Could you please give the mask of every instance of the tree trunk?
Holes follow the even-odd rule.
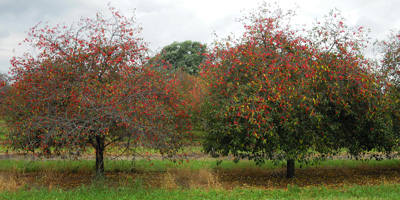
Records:
[[[295,161],[292,159],[288,159],[287,162],[287,174],[286,178],[290,179],[294,177],[295,173]]]
[[[98,136],[95,136],[96,141],[95,141],[96,159],[96,176],[99,177],[103,176],[104,172],[104,150],[105,146],[104,141],[104,137],[102,136],[96,135]]]

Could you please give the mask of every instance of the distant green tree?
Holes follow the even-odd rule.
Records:
[[[199,74],[199,66],[206,58],[205,54],[207,46],[198,42],[194,42],[189,40],[182,42],[174,42],[171,44],[164,47],[161,51],[160,55],[157,60],[160,61],[161,58],[161,65],[158,66],[165,66],[169,69],[173,71],[182,70],[186,72],[191,75],[195,75]]]

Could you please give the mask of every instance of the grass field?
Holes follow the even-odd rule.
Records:
[[[143,159],[125,159],[119,160],[113,159],[107,159],[105,165],[105,177],[99,179],[94,176],[94,159],[91,150],[79,160],[55,158],[32,159],[31,155],[12,154],[6,155],[3,147],[0,147],[0,188],[0,199],[400,199],[400,159],[395,159],[379,161],[373,160],[363,160],[333,159],[318,163],[302,164],[296,163],[296,178],[289,180],[285,178],[286,172],[285,163],[268,161],[262,167],[256,166],[254,162],[243,160],[236,164],[227,157],[221,164],[217,165],[218,158],[213,158],[203,154],[200,145],[185,150],[195,154],[191,159],[174,162],[157,158],[151,160]],[[118,153],[118,149],[109,148],[108,158]],[[147,152],[158,154],[154,150],[136,149],[140,153]],[[4,131],[0,135],[0,140],[5,140]]]
[[[110,188],[98,186],[84,186],[76,188],[72,190],[50,190],[42,188],[41,189],[23,190],[16,192],[4,192],[0,194],[2,199],[91,199],[110,199],[114,200],[119,199],[257,199],[255,200],[264,199],[400,199],[399,193],[400,189],[399,185],[356,186],[342,189],[310,188],[305,189],[297,187],[290,187],[285,190],[271,190],[247,189],[221,190],[207,190],[195,189],[185,190],[179,189],[175,190],[155,189],[146,189],[139,183],[136,182],[126,187]]]
[[[119,160],[108,160],[106,164],[106,176],[101,180],[94,178],[94,160],[52,160],[30,161],[26,159],[6,159],[0,160],[0,199],[92,199],[96,198],[107,199],[180,199],[188,198],[193,199],[400,199],[400,160],[368,161],[344,160],[331,160],[315,166],[311,165],[305,165],[297,170],[296,178],[292,180],[285,179],[285,172],[284,163],[278,164],[268,162],[262,167],[256,166],[253,162],[245,161],[235,164],[227,160],[217,167],[216,160],[209,159],[195,160],[179,164],[164,160],[154,160],[150,161],[140,160],[135,161]]]

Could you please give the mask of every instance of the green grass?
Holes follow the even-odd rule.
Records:
[[[87,186],[80,186],[73,189],[60,189],[55,187],[51,189],[37,186],[26,185],[17,191],[11,192],[6,191],[0,192],[0,199],[114,199],[206,199],[400,199],[400,184],[385,184],[383,181],[381,185],[368,186],[350,185],[338,188],[314,187],[300,187],[288,185],[287,189],[264,190],[256,188],[234,188],[233,190],[215,189],[211,190],[201,189],[174,189],[168,190],[156,188],[149,188],[149,186],[144,184],[140,177],[136,179],[131,179],[123,186],[108,186],[107,179],[97,181],[91,185]],[[106,172],[127,171],[132,171],[137,170],[154,172],[163,171],[170,169],[221,169],[232,170],[241,168],[246,169],[259,167],[252,161],[242,161],[237,164],[230,161],[225,161],[217,166],[215,160],[190,160],[188,164],[186,161],[180,164],[171,162],[166,160],[154,160],[150,161],[142,160],[131,161],[123,160],[107,160],[105,164]],[[28,160],[23,159],[21,160],[0,160],[0,171],[37,172],[49,170],[56,172],[91,172],[94,168],[94,160],[44,160],[32,162]],[[370,166],[399,166],[400,160],[386,160],[380,161],[370,160],[366,161],[346,160],[331,160],[317,164],[317,166],[328,167],[356,167],[365,165]],[[261,168],[268,169],[280,168],[286,163],[282,162],[276,165],[272,162],[268,162]],[[316,165],[304,165],[303,168],[312,167]]]
[[[136,180],[132,184],[125,187],[111,188],[99,185],[84,186],[71,190],[65,190],[57,189],[49,190],[45,188],[39,188],[30,190],[24,189],[14,192],[6,192],[0,193],[1,199],[110,199],[114,200],[121,199],[400,199],[400,185],[355,186],[348,187],[340,189],[315,188],[300,188],[295,186],[290,187],[286,190],[270,190],[248,189],[217,190],[183,189],[169,190],[150,188],[146,188],[142,186],[140,180]]]
[[[0,192],[0,199],[116,199],[234,199],[400,199],[400,184],[387,184],[368,186],[351,185],[335,189],[322,187],[320,188],[313,187],[309,188],[293,186],[290,186],[285,190],[278,189],[274,190],[264,190],[253,188],[237,188],[232,190],[178,189],[168,190],[156,188],[149,188],[143,184],[140,178],[132,180],[130,184],[116,187],[108,187],[100,181],[88,186],[80,186],[71,190],[54,188],[50,189],[37,186],[26,185],[17,191],[11,192]],[[166,172],[171,169],[188,169],[197,170],[201,169],[222,170],[229,170],[259,168],[253,161],[243,160],[236,164],[229,160],[225,160],[221,164],[217,165],[218,158],[215,159],[207,158],[184,160],[173,162],[166,160],[152,160],[138,159],[133,161],[127,160],[105,160],[105,172],[130,172],[134,171],[153,172]],[[0,160],[0,172],[21,172],[25,173],[34,172],[44,172],[47,170],[55,172],[94,172],[95,163],[94,159],[90,160],[41,160],[33,162],[27,159],[16,160],[10,159]],[[300,163],[296,163],[296,168],[329,167],[346,167],[355,168],[361,166],[383,167],[400,166],[400,160],[396,159],[379,161],[373,160],[327,160],[322,162]],[[274,169],[286,167],[286,162],[282,161],[279,162],[268,161],[260,167],[263,169]],[[138,148],[136,153],[150,152],[148,153],[157,154],[155,150],[143,148]],[[184,150],[196,153],[202,152],[201,146],[196,146],[189,149]],[[107,149],[114,154],[119,150],[115,147]],[[5,133],[0,131],[0,141],[5,137]],[[203,132],[198,132],[195,134],[201,138]],[[92,148],[88,148],[90,155],[94,154]],[[0,152],[3,151],[0,144]],[[346,154],[346,149],[342,151]]]
[[[6,172],[14,170],[18,172],[37,172],[43,170],[52,170],[58,172],[72,172],[82,170],[94,169],[94,161],[85,160],[81,161],[65,160],[59,160],[37,161],[32,161],[25,159],[20,160],[0,160],[0,171]]]
[[[105,160],[105,168],[106,172],[131,171],[137,170],[155,172],[166,171],[169,169],[178,169],[189,168],[194,170],[203,169],[224,169],[228,170],[235,169],[247,169],[252,168],[273,169],[285,167],[287,163],[283,162],[275,163],[271,161],[267,161],[263,166],[258,166],[252,161],[241,161],[237,164],[228,160],[217,165],[217,159],[208,159],[204,160],[187,160],[173,162],[168,160],[137,160],[133,161],[127,160]],[[43,170],[51,170],[57,172],[68,172],[89,171],[94,170],[95,161],[94,160],[46,160],[32,161],[25,159],[18,160],[6,159],[4,160],[0,160],[0,171],[5,171],[16,170],[19,172],[35,172]],[[400,160],[396,159],[378,161],[374,160],[330,160],[318,163],[304,164],[295,163],[297,168],[322,167],[348,167],[353,168],[361,166],[382,166],[387,167],[400,165]]]

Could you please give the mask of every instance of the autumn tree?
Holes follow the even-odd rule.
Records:
[[[148,63],[149,67],[162,73],[168,74],[173,76],[179,80],[179,84],[177,90],[182,96],[183,100],[187,101],[187,105],[186,110],[191,114],[194,125],[197,129],[203,129],[204,119],[200,116],[203,111],[199,105],[201,105],[206,95],[207,87],[203,78],[199,77],[198,75],[200,71],[200,64],[206,59],[207,45],[197,42],[188,40],[183,42],[175,42],[162,48],[163,49],[151,58]]]
[[[210,129],[205,148],[207,152],[219,152],[225,155],[232,153],[238,162],[242,157],[252,159],[261,165],[266,159],[287,160],[287,178],[294,177],[295,161],[304,161],[310,158],[311,153],[317,152],[322,155],[333,154],[343,147],[348,147],[353,155],[358,155],[360,152],[374,148],[384,151],[390,151],[394,145],[390,125],[390,119],[386,112],[385,96],[382,83],[366,66],[368,63],[363,61],[361,56],[352,50],[360,43],[355,40],[340,42],[327,31],[321,32],[328,41],[333,41],[334,47],[326,49],[313,46],[313,41],[288,25],[288,19],[294,15],[293,11],[284,12],[280,9],[272,10],[265,4],[242,19],[246,31],[243,36],[237,40],[227,39],[217,43],[209,58],[204,65],[204,75],[211,81],[209,105],[211,111],[208,116]]]
[[[0,75],[0,99],[3,99],[7,94],[7,90],[8,90],[10,85],[9,81],[10,77],[6,74],[2,73]]]
[[[392,115],[394,131],[399,134],[400,128],[400,93],[400,31],[392,30],[385,40],[377,41],[375,46],[377,51],[381,56],[379,61],[380,71],[383,77],[389,82],[390,86],[388,88],[390,99],[391,115]]]
[[[347,26],[345,17],[342,17],[340,11],[336,9],[325,16],[323,21],[316,21],[315,25],[309,33],[308,39],[310,46],[317,50],[318,64],[326,67],[319,72],[321,76],[327,84],[316,84],[320,95],[329,101],[322,101],[316,109],[325,116],[324,125],[332,137],[336,137],[334,141],[335,147],[347,148],[353,156],[357,156],[362,152],[369,151],[375,149],[381,152],[390,152],[395,145],[394,137],[397,137],[393,128],[393,121],[390,115],[390,85],[384,77],[377,73],[375,63],[366,58],[363,51],[369,44],[368,32],[363,27],[355,26]]]
[[[388,78],[391,83],[397,85],[395,86],[400,86],[400,31],[395,32],[393,29],[386,39],[382,41],[379,41],[375,44],[377,44],[378,52],[382,54],[381,65],[383,74]]]
[[[82,18],[79,23],[70,27],[59,25],[55,27],[43,26],[39,25],[31,28],[25,41],[38,53],[27,53],[20,57],[16,57],[11,61],[12,67],[12,84],[6,97],[3,101],[2,113],[10,131],[9,144],[12,148],[29,152],[34,152],[41,149],[45,152],[50,148],[58,148],[69,149],[82,152],[90,145],[96,150],[96,175],[102,175],[104,171],[104,153],[108,145],[116,143],[130,149],[134,144],[159,149],[162,155],[173,155],[181,147],[185,134],[189,127],[187,114],[184,109],[186,103],[182,100],[175,88],[180,82],[173,77],[167,77],[148,67],[146,63],[148,59],[146,43],[137,37],[141,29],[133,18],[124,17],[120,12],[110,7],[112,18],[106,19],[99,13],[95,19]]]

